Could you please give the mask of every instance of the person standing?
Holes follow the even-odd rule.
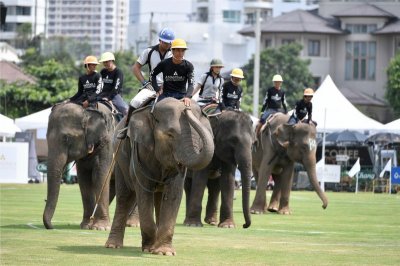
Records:
[[[103,84],[101,76],[96,70],[96,68],[99,63],[95,56],[89,55],[84,60],[84,66],[86,70],[86,73],[80,76],[78,82],[78,92],[68,100],[70,101],[83,106],[85,108],[92,104],[96,102],[97,96],[101,93]]]
[[[171,47],[171,43],[175,38],[175,34],[171,29],[167,28],[163,28],[159,33],[159,43],[151,47],[146,48],[141,54],[131,69],[137,80],[142,83],[142,87],[138,93],[130,102],[128,111],[125,122],[124,128],[127,128],[133,111],[142,106],[142,104],[155,95],[156,93],[148,80],[145,79],[142,73],[142,67],[147,64],[150,72],[163,60],[172,56]],[[157,80],[158,86],[162,87],[163,82],[163,78],[162,73],[157,76]],[[128,131],[124,130],[120,132],[119,138],[126,138],[126,132]]]
[[[152,85],[158,95],[158,102],[168,97],[172,97],[184,101],[185,106],[190,106],[194,85],[194,68],[191,62],[183,58],[187,49],[186,41],[178,38],[173,41],[171,45],[172,57],[161,61],[154,69],[151,73],[151,78],[150,78]],[[161,72],[163,75],[163,87],[158,86],[157,77]]]
[[[103,63],[104,68],[100,72],[103,82],[103,89],[98,98],[103,99],[101,100],[111,101],[120,113],[121,113],[125,116],[128,111],[128,105],[124,101],[121,96],[124,78],[123,72],[116,66],[115,61],[115,57],[113,53],[109,52],[106,52],[101,55],[99,62]]]
[[[241,88],[240,84],[244,77],[243,72],[242,70],[238,68],[234,68],[231,73],[230,76],[231,76],[231,80],[224,83],[222,87],[222,91],[220,95],[219,106],[219,107],[221,111],[225,111],[227,108],[239,110],[240,106],[240,102],[243,91],[242,86]]]
[[[221,70],[224,66],[220,59],[212,59],[210,63],[210,70],[202,75],[197,83],[193,93],[194,96],[199,90],[199,98],[197,101],[200,106],[205,106],[212,103],[217,103],[221,92],[224,81],[220,74]]]
[[[285,92],[281,88],[283,81],[282,76],[278,74],[274,75],[272,80],[275,86],[269,88],[265,97],[263,106],[262,107],[261,112],[263,112],[259,122],[256,127],[256,135],[257,137],[262,127],[265,123],[269,116],[277,112],[282,112],[286,114],[287,113],[287,109],[285,96]]]

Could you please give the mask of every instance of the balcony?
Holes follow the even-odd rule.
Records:
[[[257,9],[272,9],[273,5],[273,1],[271,0],[245,0],[243,5],[246,10],[247,11],[251,11]]]

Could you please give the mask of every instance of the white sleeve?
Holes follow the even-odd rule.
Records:
[[[203,85],[204,82],[206,78],[207,74],[208,73],[203,73],[205,74],[202,74],[197,82],[197,84],[202,85]]]
[[[141,66],[145,65],[148,58],[148,55],[151,49],[152,48],[146,48],[138,58],[136,62],[137,62],[141,65],[143,65]]]

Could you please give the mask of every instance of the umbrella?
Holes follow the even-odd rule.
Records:
[[[377,133],[366,138],[365,142],[368,143],[376,143],[383,144],[396,143],[400,143],[400,134],[391,133],[387,132],[380,132],[382,133]]]
[[[367,137],[363,134],[357,131],[349,130],[343,130],[345,131],[340,131],[331,133],[327,135],[325,140],[328,142],[333,142],[337,144],[340,143],[363,143]]]

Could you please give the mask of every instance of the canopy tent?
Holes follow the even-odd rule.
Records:
[[[319,130],[333,131],[349,129],[350,130],[359,130],[357,131],[370,130],[381,131],[385,129],[381,123],[365,115],[349,102],[336,86],[329,75],[328,75],[314,95],[312,102],[313,104],[312,119],[318,123]]]
[[[383,126],[385,130],[390,131],[400,132],[400,119],[398,119],[393,121],[389,123],[388,123]]]
[[[20,132],[22,130],[17,126],[15,125],[13,119],[9,118],[8,117],[1,114],[0,115],[0,126],[1,124],[0,131],[0,137],[14,137],[16,132]]]
[[[22,129],[23,130],[34,129],[47,128],[48,124],[48,119],[51,112],[51,107],[44,110],[16,119],[15,121],[16,125]]]

